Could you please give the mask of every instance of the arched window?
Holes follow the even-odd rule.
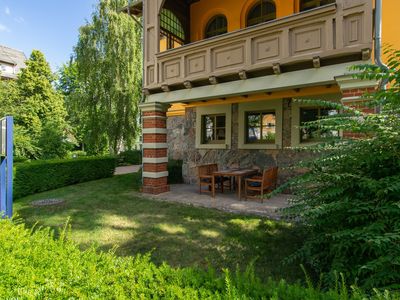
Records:
[[[251,8],[247,16],[247,26],[251,26],[276,19],[276,7],[274,1],[270,0],[260,0]]]
[[[209,38],[226,33],[227,33],[227,18],[223,15],[218,15],[211,18],[206,27],[205,32],[205,38]]]
[[[161,32],[160,45],[160,51],[176,48],[183,45],[185,42],[185,34],[184,29],[181,22],[175,14],[171,11],[167,9],[162,9],[160,16],[160,28]]]
[[[337,2],[334,0],[301,0],[300,3],[300,11],[305,11],[321,6],[322,6]]]

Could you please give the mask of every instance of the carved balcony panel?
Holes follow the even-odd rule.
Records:
[[[361,53],[367,49],[372,49],[372,6],[369,0],[338,0],[337,3],[254,26],[205,40],[192,43],[178,48],[155,54],[152,59],[146,58],[146,79],[145,88],[152,90],[159,90],[163,85],[185,88],[184,82],[208,82],[210,77],[217,78],[227,76],[239,78],[238,74],[242,72],[249,74],[266,70],[274,71],[273,67],[279,65],[284,73],[286,66],[306,63],[313,67],[317,56],[321,62],[340,63],[344,61],[361,59]]]

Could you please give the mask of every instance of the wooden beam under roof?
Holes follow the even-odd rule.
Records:
[[[143,0],[134,0],[136,1],[131,1],[131,3],[121,9],[121,12],[124,12],[133,15],[137,17],[141,17],[143,12]]]

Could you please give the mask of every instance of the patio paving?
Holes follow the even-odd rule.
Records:
[[[264,199],[264,204],[256,200],[251,200],[245,201],[243,197],[241,201],[239,201],[235,193],[217,193],[215,198],[213,198],[208,194],[198,194],[198,185],[180,184],[178,185],[171,185],[171,190],[172,191],[155,196],[151,196],[156,200],[181,203],[201,207],[216,209],[234,213],[267,217],[274,219],[280,219],[281,215],[278,210],[289,206],[289,201],[290,195],[282,194],[273,197],[269,199]]]
[[[128,166],[124,166],[118,167],[115,169],[115,171],[114,175],[122,175],[126,174],[135,173],[139,171],[141,167],[141,165],[132,165]]]

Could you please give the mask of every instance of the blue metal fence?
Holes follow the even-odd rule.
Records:
[[[0,154],[1,158],[0,169],[0,212],[1,216],[5,216],[11,218],[13,214],[13,147],[13,117],[8,116],[0,120]]]

